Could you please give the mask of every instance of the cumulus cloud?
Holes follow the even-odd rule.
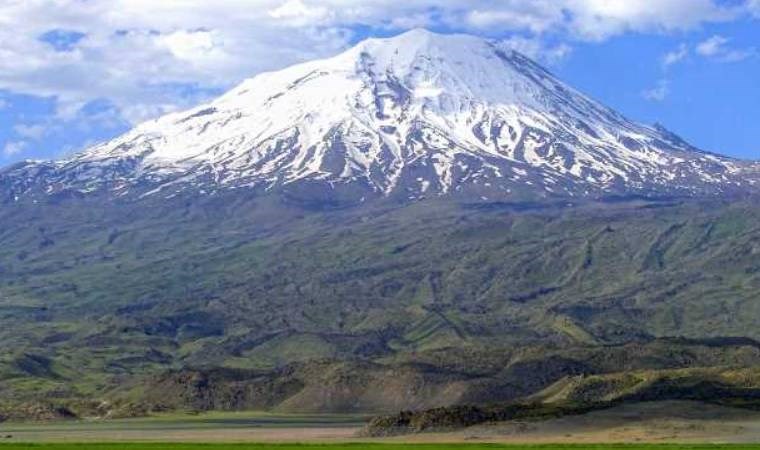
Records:
[[[552,7],[551,3],[543,1],[529,2],[519,2],[509,0],[487,9],[475,8],[465,15],[465,24],[478,29],[497,27],[505,27],[511,29],[526,30],[536,33],[542,33],[564,21],[562,9],[556,6]]]
[[[218,33],[205,30],[196,30],[190,31],[184,30],[180,30],[163,35],[158,38],[158,42],[164,44],[172,55],[177,59],[183,61],[193,61],[206,58],[216,52],[221,57],[220,44],[223,41],[218,37]]]
[[[19,136],[30,139],[38,140],[42,138],[46,132],[47,128],[45,125],[39,124],[18,124],[13,127],[16,134]]]
[[[537,33],[560,29],[569,35],[579,38],[598,41],[630,31],[643,32],[666,32],[691,29],[704,23],[730,20],[745,12],[743,8],[723,6],[719,2],[712,0],[659,0],[655,3],[649,0],[536,0],[529,2],[517,0],[504,0],[497,3],[491,2],[490,8],[474,8],[466,17],[466,22],[477,28],[486,28],[496,26],[527,30]]]
[[[269,15],[275,19],[288,21],[290,25],[302,26],[317,22],[323,22],[327,18],[332,15],[330,9],[324,6],[316,5],[306,5],[302,0],[288,0],[279,6],[268,11]]]
[[[108,99],[132,122],[138,122],[161,113],[188,106],[253,74],[303,60],[328,55],[346,46],[351,35],[337,31],[338,27],[329,28],[311,27],[292,28],[270,17],[256,5],[263,2],[275,8],[277,1],[261,2],[232,1],[222,2],[189,1],[181,3],[135,0],[126,1],[70,0],[52,3],[40,0],[0,2],[0,88],[13,92],[57,99],[59,117],[69,119],[92,100]],[[66,41],[59,32],[54,39],[39,39],[53,28],[77,36],[76,42]]]
[[[689,52],[689,47],[685,44],[681,44],[678,48],[665,54],[662,58],[662,64],[666,68],[684,60],[688,56]]]
[[[660,102],[664,100],[670,93],[670,83],[667,79],[662,79],[657,82],[657,84],[652,88],[642,91],[642,96],[647,100],[651,101]]]
[[[760,17],[760,0],[749,0],[747,7],[751,13],[758,17]]]
[[[27,143],[23,141],[12,141],[6,143],[3,148],[3,154],[7,157],[14,156],[24,151],[27,147]]]
[[[743,12],[741,8],[722,6],[719,2],[712,0],[659,0],[655,2],[648,0],[568,0],[569,8],[574,12],[571,26],[577,33],[590,39],[602,39],[628,31],[647,32],[666,32],[691,29],[705,23],[731,20]]]
[[[715,35],[697,44],[695,49],[696,53],[702,56],[725,62],[734,62],[741,61],[756,55],[756,50],[752,48],[737,49],[729,46],[730,39],[719,35]]]
[[[728,39],[722,36],[716,35],[698,44],[696,48],[697,53],[703,56],[714,56],[726,50],[724,46],[728,41]]]
[[[197,103],[254,74],[310,59],[334,54],[356,40],[355,29],[389,33],[420,26],[476,33],[492,36],[512,32],[517,36],[507,40],[507,44],[543,61],[556,61],[568,55],[573,40],[601,40],[626,32],[665,32],[692,28],[708,22],[728,20],[741,13],[740,8],[724,6],[719,0],[659,0],[654,7],[650,0],[470,0],[308,0],[163,0],[8,0],[0,3],[0,90],[56,99],[58,118],[68,121],[93,101],[107,100],[121,117],[133,123]]]
[[[569,56],[572,52],[572,48],[569,44],[561,43],[554,45],[548,45],[540,39],[530,38],[519,36],[514,36],[500,41],[500,45],[506,48],[517,51],[536,60],[552,64],[559,62]]]

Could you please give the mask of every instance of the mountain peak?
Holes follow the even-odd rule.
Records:
[[[500,47],[491,41],[465,34],[438,34],[420,27],[392,37],[365,39],[342,53],[331,58],[299,64],[280,71],[260,75],[245,81],[235,92],[252,92],[246,85],[264,82],[271,84],[275,79],[285,80],[311,73],[341,73],[347,76],[368,77],[374,80],[396,79],[412,91],[417,85],[426,87],[430,85],[457,82],[458,86],[446,86],[448,94],[462,94],[485,87],[491,87],[492,92],[473,93],[473,95],[485,95],[484,99],[504,91],[505,82],[515,78],[505,76],[510,64],[516,62],[512,51]]]
[[[510,200],[526,196],[535,197],[599,195],[607,193],[661,193],[698,194],[727,192],[755,185],[757,167],[701,152],[659,128],[647,127],[631,121],[569,87],[533,61],[494,42],[467,35],[434,33],[420,28],[392,37],[368,39],[336,56],[254,76],[212,102],[145,123],[122,136],[63,161],[45,164],[30,164],[4,173],[0,182],[9,187],[10,197],[64,190],[108,192],[117,195],[173,195],[180,191],[216,192],[223,189],[246,188],[259,192],[282,190],[320,197],[338,195],[364,199],[374,196],[396,196],[406,200],[446,194],[489,200]]]

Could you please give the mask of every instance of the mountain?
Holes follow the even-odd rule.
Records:
[[[760,333],[757,294],[760,287],[760,207],[755,200],[635,200],[511,203],[460,203],[438,198],[406,204],[385,203],[338,209],[306,209],[289,202],[232,191],[214,196],[182,196],[125,203],[87,196],[0,205],[0,419],[30,402],[53,403],[42,410],[66,407],[78,415],[136,415],[174,409],[270,409],[291,411],[372,412],[509,401],[534,394],[565,377],[637,370],[760,366]]]
[[[637,125],[567,87],[527,58],[482,39],[414,31],[389,39],[368,40],[338,56],[255,77],[207,105],[151,121],[118,138],[62,161],[21,163],[0,173],[0,418],[135,415],[175,409],[273,409],[287,411],[380,412],[537,398],[579,375],[599,376],[588,383],[570,383],[581,394],[598,380],[615,385],[625,372],[688,370],[712,385],[719,381],[707,368],[760,366],[760,203],[753,187],[758,165],[700,152],[662,128]]]
[[[689,195],[753,191],[760,173],[757,165],[699,151],[665,129],[637,124],[569,87],[530,59],[497,43],[466,35],[443,35],[417,29],[390,39],[369,39],[332,58],[314,61],[250,78],[212,102],[142,124],[126,134],[59,162],[26,162],[1,172],[0,181],[8,199],[63,193],[106,192],[113,196],[171,196],[186,190],[204,194],[242,187],[255,192],[278,191],[300,198],[360,202],[377,196],[409,200],[449,193],[473,199],[494,200],[629,193]]]

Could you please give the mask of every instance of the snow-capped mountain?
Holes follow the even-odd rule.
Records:
[[[699,194],[751,189],[758,178],[757,165],[699,151],[662,128],[640,125],[582,95],[524,56],[497,43],[466,35],[441,35],[422,30],[414,30],[389,39],[369,39],[332,58],[305,63],[250,78],[212,102],[142,124],[122,136],[59,162],[26,162],[0,172],[0,186],[13,198],[62,192],[106,192],[114,195],[169,196],[192,188],[207,194],[230,188],[249,188],[255,191],[290,190],[346,193],[360,199],[373,195],[413,199],[443,194],[461,194],[496,200],[527,193],[545,196],[632,192]]]

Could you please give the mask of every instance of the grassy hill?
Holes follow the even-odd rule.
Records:
[[[623,199],[580,203],[460,204],[435,199],[408,205],[377,203],[360,207],[323,210],[274,198],[230,194],[223,197],[126,202],[93,198],[53,198],[50,203],[0,204],[0,389],[7,404],[45,399],[85,410],[96,409],[103,399],[136,412],[152,408],[242,408],[256,406],[294,410],[379,411],[521,397],[533,394],[568,375],[609,373],[630,370],[720,366],[749,367],[760,363],[760,297],[760,205],[753,201]],[[178,375],[193,372],[217,388],[203,394],[193,391],[159,402],[153,387],[175,385]],[[397,381],[384,397],[352,386],[356,379],[377,383],[390,375]],[[347,394],[343,399],[320,397],[309,374],[319,370],[322,385]],[[402,395],[412,385],[419,395]]]
[[[611,408],[625,403],[648,402],[659,402],[671,400],[688,400],[738,408],[760,409],[760,368],[693,367],[677,369],[640,370],[591,375],[579,375],[564,377],[536,394],[514,401],[502,404],[460,405],[405,412],[373,418],[363,430],[367,436],[383,436],[410,433],[451,430],[489,422],[544,419],[568,415],[584,414],[594,410]]]

